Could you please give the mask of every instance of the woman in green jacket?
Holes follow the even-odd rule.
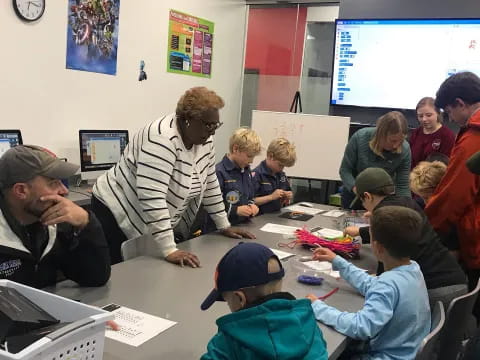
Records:
[[[391,111],[380,117],[377,121],[376,127],[364,128],[357,131],[350,139],[347,145],[340,169],[340,176],[343,182],[342,203],[342,208],[351,208],[356,209],[360,208],[360,204],[351,204],[355,197],[354,189],[355,179],[358,174],[365,169],[371,167],[384,168],[395,181],[396,194],[402,196],[411,196],[409,185],[409,175],[411,163],[411,153],[409,144],[406,140],[408,129],[407,121],[403,114],[397,111]]]

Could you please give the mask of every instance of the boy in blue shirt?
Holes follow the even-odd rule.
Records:
[[[281,291],[284,270],[278,257],[268,248],[260,244],[250,242],[238,244],[225,254],[218,264],[215,275],[215,287],[201,305],[201,310],[206,310],[216,301],[227,301],[232,313],[217,319],[218,332],[207,345],[207,353],[202,356],[201,360],[229,360],[234,359],[251,360],[255,359],[314,360],[327,360],[328,356],[324,339],[315,319],[309,299],[296,300],[291,294]]]
[[[277,138],[270,143],[267,152],[267,158],[260,163],[253,171],[253,178],[255,189],[255,203],[259,206],[261,214],[279,211],[281,207],[289,204],[293,196],[289,182],[284,171],[284,167],[290,167],[294,165],[296,161],[296,153],[294,145],[284,138]]]
[[[222,193],[226,211],[230,222],[233,225],[246,221],[249,217],[256,216],[259,211],[253,200],[254,196],[254,189],[250,167],[253,160],[261,151],[261,141],[259,137],[253,130],[246,128],[239,128],[232,135],[229,142],[229,154],[225,155],[221,162],[216,165],[216,172],[218,180]]]
[[[354,339],[365,341],[363,349],[356,349],[353,359],[400,360],[413,360],[422,341],[429,333],[431,324],[430,310],[426,286],[419,265],[409,259],[419,241],[422,219],[417,212],[408,208],[397,206],[385,206],[374,210],[370,222],[370,231],[372,251],[378,260],[384,264],[385,272],[375,278],[367,274],[328,249],[320,248],[315,251],[313,259],[332,262],[334,269],[340,271],[341,277],[358,290],[365,298],[364,308],[355,313],[343,312],[325,304],[313,295],[306,296],[311,300],[315,316],[318,320],[334,328],[339,332]]]

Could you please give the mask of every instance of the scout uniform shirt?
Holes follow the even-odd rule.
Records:
[[[238,216],[237,211],[238,206],[252,204],[254,196],[254,186],[251,172],[249,167],[241,169],[225,155],[221,162],[216,165],[216,172],[219,184],[221,189],[226,211],[228,215],[229,222],[233,225],[245,221],[248,217]]]
[[[285,173],[283,171],[276,174],[272,174],[272,171],[267,167],[266,160],[264,160],[253,170],[253,179],[255,190],[255,197],[260,197],[269,195],[277,189],[288,191],[292,191],[290,185]],[[279,211],[282,208],[281,199],[277,199],[264,204],[259,207],[262,214]]]

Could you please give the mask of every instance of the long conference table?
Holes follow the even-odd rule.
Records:
[[[217,331],[215,319],[231,312],[225,302],[218,302],[205,312],[200,309],[200,304],[212,289],[215,268],[221,257],[241,240],[231,239],[214,233],[201,236],[177,245],[180,249],[194,252],[200,259],[202,267],[195,269],[187,267],[182,268],[157,258],[142,256],[114,265],[110,281],[104,287],[94,288],[81,288],[71,281],[64,281],[46,290],[68,298],[78,300],[87,304],[98,306],[114,303],[157,316],[179,322],[176,325],[138,347],[133,347],[106,338],[104,360],[136,359],[141,360],[165,359],[180,360],[199,359],[206,350],[207,343]],[[364,298],[343,280],[327,277],[321,286],[310,286],[297,282],[297,255],[283,261],[286,274],[283,283],[283,291],[289,291],[299,299],[310,293],[324,295],[339,286],[340,290],[326,300],[327,304],[334,306],[343,311],[357,311],[363,307]],[[269,247],[301,255],[310,255],[310,251],[301,247],[293,248],[279,247],[279,243],[285,243],[292,240],[283,235],[265,232],[258,230],[266,223],[312,228],[319,226],[335,229],[343,228],[342,218],[333,218],[317,215],[306,222],[280,218],[278,214],[268,214],[252,219],[249,223],[242,226],[256,235],[256,241]],[[348,339],[328,326],[318,323],[326,341],[329,359],[337,359],[347,345]],[[371,273],[375,272],[376,262],[368,246],[363,246],[361,252],[361,259],[351,261]],[[333,209],[328,206],[316,205],[320,209]],[[292,334],[291,341],[295,343],[295,334]]]

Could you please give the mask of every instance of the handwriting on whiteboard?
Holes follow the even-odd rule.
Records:
[[[304,124],[300,122],[296,123],[289,122],[289,123],[284,122],[273,128],[274,133],[276,138],[277,137],[284,137],[288,139],[293,139],[296,135],[300,135],[300,137],[303,133],[304,128]]]

